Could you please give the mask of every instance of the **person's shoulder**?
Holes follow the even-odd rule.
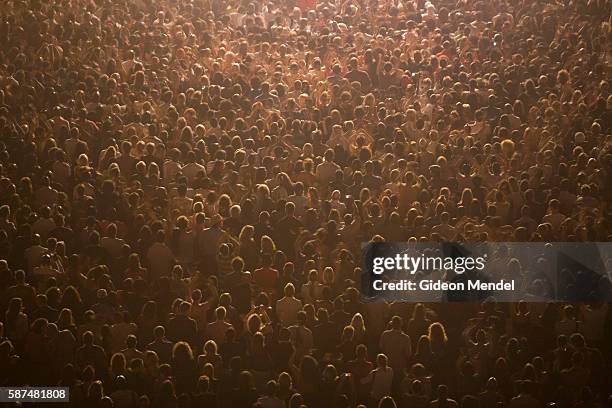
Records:
[[[291,305],[292,303],[291,299],[286,297],[284,297],[276,301],[277,306],[283,307]]]

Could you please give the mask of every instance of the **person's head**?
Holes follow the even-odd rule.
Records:
[[[110,367],[112,374],[116,375],[120,375],[126,372],[127,368],[127,361],[123,353],[115,353],[111,358]]]
[[[18,285],[21,285],[25,283],[25,271],[23,270],[17,270],[15,273],[15,280]]]
[[[287,297],[294,297],[295,295],[295,286],[291,283],[287,283],[284,288],[284,295]]]
[[[246,243],[252,240],[254,236],[255,232],[255,228],[251,225],[245,225],[241,230],[240,234],[239,235],[239,242],[242,243]]]
[[[238,382],[238,390],[242,392],[252,390],[254,387],[254,379],[252,374],[248,371],[241,371],[240,374]]]
[[[265,391],[266,395],[271,396],[276,396],[278,391],[279,386],[277,382],[274,380],[269,380],[266,384]]]
[[[356,330],[357,330],[361,331],[365,329],[365,323],[363,317],[360,313],[355,313],[352,318],[351,321],[350,325]]]
[[[159,391],[159,398],[160,400],[171,401],[175,399],[176,397],[174,384],[171,380],[167,379],[162,382]]]
[[[227,310],[226,309],[224,306],[220,306],[215,309],[215,315],[217,320],[220,321],[224,321],[226,317]]]
[[[351,326],[345,326],[342,330],[342,335],[341,337],[342,341],[352,341],[355,336],[355,329]],[[319,321],[321,321],[321,319],[319,316]],[[326,310],[324,309],[319,309],[322,310]]]
[[[377,367],[379,368],[383,368],[387,367],[388,363],[388,359],[386,355],[381,353],[379,354],[378,354],[376,359]]]
[[[438,344],[441,343],[445,343],[447,340],[446,332],[444,327],[440,322],[435,322],[430,325],[428,331],[428,336],[432,344],[434,343]]]
[[[179,315],[185,316],[188,315],[191,309],[191,303],[187,302],[188,301],[184,301],[179,304],[178,311]]]
[[[403,322],[401,317],[396,315],[397,316],[393,316],[391,320],[391,326],[393,330],[401,330]]]
[[[330,149],[327,149],[324,154],[324,158],[326,162],[332,162],[334,159],[334,154],[335,156],[334,150]]]
[[[217,345],[215,341],[213,340],[209,340],[204,344],[203,349],[205,355],[213,355],[213,356],[217,354]]]
[[[147,350],[145,354],[144,361],[145,368],[152,371],[157,370],[159,367],[159,357],[157,353],[156,352],[151,350]]]
[[[306,311],[302,310],[299,310],[297,314],[297,319],[298,323],[300,326],[304,326],[305,325],[307,321],[307,316],[308,318]]]
[[[140,268],[140,256],[137,254],[139,253],[133,253],[129,255],[128,262],[129,267],[134,269],[139,268]]]
[[[38,294],[36,297],[36,303],[38,307],[43,307],[47,306],[48,302],[48,299],[46,295],[44,294]]]
[[[131,334],[126,338],[126,344],[129,349],[133,349],[136,348],[137,342],[137,338],[135,335]]]
[[[281,372],[278,377],[278,385],[279,389],[283,390],[287,390],[291,389],[292,385],[292,379],[290,374],[286,372]]]
[[[202,299],[202,292],[200,289],[196,289],[192,292],[191,297],[192,301],[194,305],[195,305],[199,304]]]
[[[30,332],[35,334],[42,335],[44,334],[48,325],[48,320],[44,318],[39,318],[35,320],[34,320],[30,326]]]
[[[193,361],[193,353],[189,343],[184,341],[180,341],[174,344],[172,351],[172,357],[173,361],[177,362]]]
[[[96,380],[89,385],[88,392],[88,396],[90,400],[97,401],[101,401],[104,395],[103,385],[102,381],[98,380]]]
[[[232,303],[232,298],[230,293],[226,292],[223,292],[219,297],[219,305],[225,307],[226,309],[230,307]]]
[[[287,216],[294,216],[296,207],[294,203],[289,201],[285,205],[285,212]]]
[[[60,312],[58,316],[57,323],[59,327],[63,329],[68,327],[74,324],[72,309],[67,308],[63,308]]]
[[[363,344],[359,344],[356,348],[355,351],[357,359],[362,360],[366,360],[368,356],[368,353],[367,346]]]
[[[289,400],[289,404],[288,408],[302,408],[307,407],[302,403],[304,403],[304,399],[302,395],[298,393],[293,393],[295,394],[292,394]]]
[[[273,240],[269,236],[265,235],[264,234],[261,238],[260,243],[260,250],[264,253],[272,254],[276,252],[276,246]]]
[[[378,408],[397,408],[397,406],[393,397],[389,396],[383,396],[385,397],[381,398],[378,404]]]
[[[573,333],[570,337],[569,341],[573,348],[577,350],[583,350],[586,345],[586,341],[584,336],[580,333]]]
[[[205,375],[201,375],[198,379],[197,386],[197,388],[200,393],[206,393],[210,391],[210,387],[211,381],[209,376]]]
[[[94,336],[92,332],[90,331],[86,331],[82,336],[82,343],[85,345],[91,346],[93,344],[94,340]]]
[[[244,261],[241,257],[237,256],[232,259],[231,264],[232,271],[235,273],[241,273],[244,271],[244,267],[245,265]]]
[[[440,384],[439,386],[438,384],[437,390],[438,398],[441,400],[446,400],[448,397],[448,387],[444,384]]]

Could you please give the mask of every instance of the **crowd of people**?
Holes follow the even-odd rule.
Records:
[[[539,407],[586,408],[611,406],[612,313],[607,303],[501,303],[494,300],[458,303],[363,302],[359,293],[362,242],[415,241],[611,241],[612,184],[611,3],[603,0],[136,0],[4,0],[0,6],[0,385],[69,386],[71,407],[392,408],[535,408]],[[527,266],[515,260],[498,267],[524,277]]]

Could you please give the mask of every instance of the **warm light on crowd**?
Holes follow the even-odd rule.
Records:
[[[611,217],[612,153],[610,75],[611,6],[609,1],[421,0],[257,0],[137,0],[17,0],[0,2],[0,399],[44,398],[66,392],[73,407],[394,408],[604,407],[610,405],[612,317],[608,303],[537,303],[542,278],[550,268],[546,254],[523,260],[489,257],[486,265],[513,276],[526,297],[519,304],[494,301],[454,303],[364,302],[360,296],[364,242],[608,242],[612,236]],[[577,271],[558,284],[577,291],[585,274]],[[61,389],[15,391],[24,387],[67,387]],[[598,275],[598,286],[609,287],[611,278]],[[445,283],[455,275],[445,270]],[[607,253],[601,263],[612,265]]]

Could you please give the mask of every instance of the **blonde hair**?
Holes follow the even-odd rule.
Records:
[[[246,242],[251,239],[253,239],[255,230],[253,226],[251,225],[246,225],[244,226],[243,226],[239,234],[239,242],[241,243]]]
[[[502,152],[508,156],[509,156],[513,153],[514,153],[515,148],[515,144],[512,140],[508,139],[504,139],[501,143],[501,148]]]
[[[274,254],[276,251],[276,246],[272,238],[267,235],[263,235],[261,238],[260,243],[260,247],[261,251],[265,253]]]
[[[355,313],[352,318],[351,321],[350,325],[355,331],[360,330],[365,330],[365,323],[363,317],[360,313]]]
[[[435,322],[430,325],[428,329],[428,337],[432,346],[436,345],[440,346],[446,343],[448,339],[446,333],[444,326],[440,322]]]

